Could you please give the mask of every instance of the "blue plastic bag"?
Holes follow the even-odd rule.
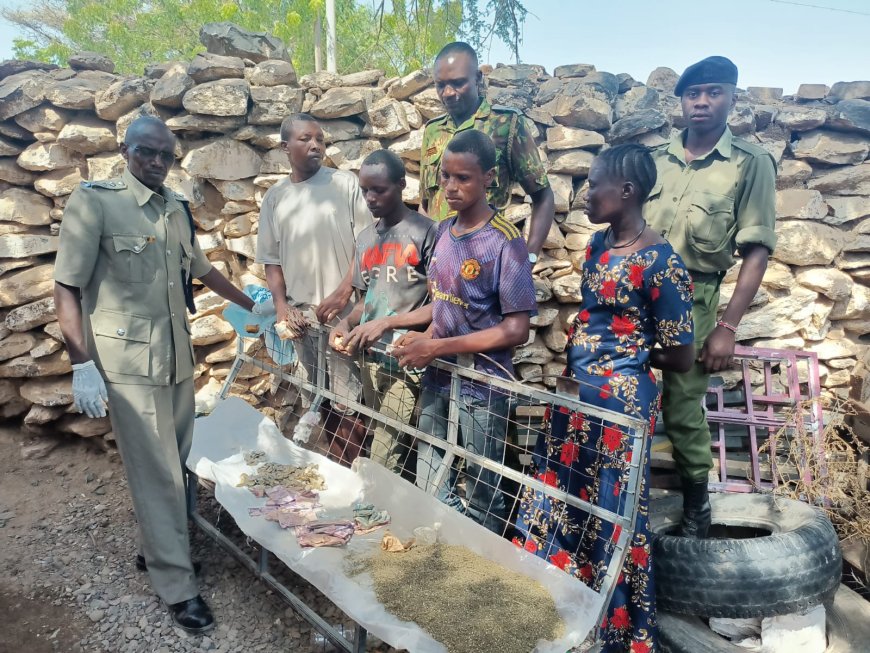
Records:
[[[231,303],[222,313],[224,319],[231,324],[238,335],[242,338],[258,338],[265,333],[265,343],[271,358],[280,366],[295,365],[297,358],[293,342],[289,340],[281,340],[275,332],[274,327],[277,318],[260,316],[246,310],[235,304]],[[272,298],[269,290],[261,286],[250,284],[244,288],[245,294],[258,304]],[[253,333],[247,331],[246,327],[257,326],[257,331]]]

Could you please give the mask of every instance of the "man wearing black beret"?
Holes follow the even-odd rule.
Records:
[[[686,374],[664,373],[663,417],[683,486],[684,506],[681,534],[686,537],[705,538],[712,519],[707,488],[708,472],[712,468],[711,437],[702,403],[711,373],[729,368],[734,351],[737,327],[759,287],[776,240],[774,231],[776,162],[763,148],[733,136],[727,125],[728,116],[736,101],[737,67],[727,58],[713,55],[688,67],[675,87],[688,127],[653,152],[659,176],[644,212],[650,226],[666,237],[683,259],[694,281],[693,321],[698,358],[692,370]],[[735,251],[740,253],[742,263],[733,295],[719,321],[716,316],[721,278],[735,262]]]

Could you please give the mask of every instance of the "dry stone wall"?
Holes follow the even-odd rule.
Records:
[[[161,116],[178,137],[177,162],[166,183],[190,199],[201,246],[217,268],[238,284],[265,283],[263,267],[254,263],[259,204],[266,189],[288,173],[288,161],[279,149],[278,125],[289,112],[308,111],[322,121],[328,144],[327,165],[357,171],[366,154],[386,146],[404,159],[409,176],[404,200],[418,204],[422,125],[442,111],[427,70],[388,80],[377,70],[341,75],[323,72],[298,78],[281,44],[226,29],[206,35],[209,50],[190,61],[148,65],[142,77],[116,76],[111,60],[87,52],[70,59],[70,69],[23,61],[2,62],[0,71],[0,418],[20,420],[26,433],[57,432],[111,438],[109,419],[91,420],[72,412],[70,365],[57,324],[52,297],[52,266],[67,197],[82,180],[104,179],[118,174],[124,166],[117,147],[131,121],[143,113]],[[751,88],[743,92],[728,122],[735,133],[770,150],[779,165],[776,211],[779,243],[762,285],[738,331],[739,341],[750,345],[807,349],[820,355],[823,387],[836,394],[847,395],[856,361],[866,353],[870,321],[870,81],[802,85],[795,96],[783,97],[781,89]],[[552,76],[536,65],[485,67],[486,94],[490,101],[520,109],[532,120],[555,194],[557,218],[534,270],[539,309],[526,345],[516,350],[517,373],[527,383],[549,385],[565,364],[566,333],[579,301],[579,267],[593,227],[584,213],[584,183],[595,153],[609,144],[634,140],[656,146],[684,125],[679,104],[672,94],[677,77],[673,70],[657,68],[644,83],[581,63],[557,67]],[[197,356],[196,385],[199,406],[208,407],[226,376],[236,348],[234,331],[219,316],[227,302],[199,287],[191,326]],[[233,391],[268,411],[274,404],[268,376],[245,370]],[[506,215],[517,224],[527,224],[531,206],[518,187]],[[722,306],[733,291],[740,265],[724,277]]]

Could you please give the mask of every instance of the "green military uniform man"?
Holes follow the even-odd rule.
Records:
[[[705,538],[712,517],[707,490],[708,472],[712,468],[711,439],[703,404],[710,374],[728,368],[734,352],[736,328],[760,286],[774,242],[776,162],[763,148],[734,137],[727,125],[728,114],[736,102],[737,67],[729,60],[715,55],[688,67],[676,84],[675,93],[680,99],[688,128],[654,151],[658,178],[644,211],[650,226],[659,231],[682,257],[694,280],[693,318],[698,355],[696,365],[686,374],[664,373],[662,414],[684,490],[684,514],[680,531],[685,537]],[[735,262],[734,251],[741,253],[742,262],[735,290],[720,320],[716,318],[721,278]]]
[[[554,196],[527,120],[515,109],[491,105],[479,93],[482,78],[476,52],[467,43],[455,42],[444,47],[435,58],[434,75],[435,87],[447,113],[428,122],[422,140],[420,181],[422,211],[436,221],[443,220],[449,212],[444,192],[440,186],[440,171],[443,152],[454,135],[465,130],[475,129],[488,135],[496,146],[497,158],[495,178],[487,193],[488,201],[499,210],[509,205],[512,183],[517,181],[532,200],[532,214],[527,243],[532,263],[536,261],[554,220]]]
[[[189,548],[183,467],[191,444],[194,417],[193,352],[186,309],[193,309],[192,278],[197,278],[221,296],[263,316],[275,311],[270,302],[256,305],[212,267],[194,238],[194,226],[184,199],[162,185],[175,159],[175,137],[160,119],[148,116],[133,121],[120,148],[128,167],[120,178],[83,183],[71,196],[65,210],[55,268],[55,301],[57,314],[73,366],[73,391],[76,407],[91,417],[105,416],[107,399],[113,428],[125,469],[139,526],[141,552],[136,565],[148,571],[155,591],[168,606],[174,622],[188,632],[199,633],[213,628],[213,616],[199,594]]]

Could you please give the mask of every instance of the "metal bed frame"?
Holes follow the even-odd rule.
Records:
[[[577,398],[576,385],[560,384],[559,394],[528,387],[520,382],[489,376],[473,369],[470,356],[461,357],[456,364],[438,360],[430,363],[451,375],[447,442],[414,427],[376,412],[359,402],[340,398],[327,388],[325,360],[328,330],[316,325],[310,329],[317,339],[318,362],[316,378],[308,381],[289,374],[281,367],[246,353],[246,338],[238,338],[236,355],[220,394],[220,400],[226,399],[235,380],[246,364],[272,374],[281,381],[333,401],[340,399],[359,414],[393,427],[417,439],[440,447],[446,451],[436,480],[443,479],[456,459],[466,460],[510,480],[576,507],[618,528],[613,551],[598,596],[599,613],[595,623],[600,623],[620,574],[634,530],[644,460],[649,442],[649,425],[647,421],[582,403]],[[620,488],[626,499],[620,502],[622,511],[615,513],[565,493],[517,470],[466,450],[458,441],[458,418],[461,383],[463,379],[479,381],[529,401],[578,411],[624,429],[632,439],[632,457],[628,467],[628,482]],[[198,477],[188,469],[188,509],[191,520],[204,534],[216,542],[290,605],[296,613],[339,650],[349,653],[361,653],[366,650],[368,630],[356,623],[353,638],[347,638],[268,571],[272,553],[258,543],[259,555],[255,558],[247,554],[198,511],[197,498]],[[587,651],[596,651],[601,646],[596,642]],[[574,390],[573,397],[562,393]]]

